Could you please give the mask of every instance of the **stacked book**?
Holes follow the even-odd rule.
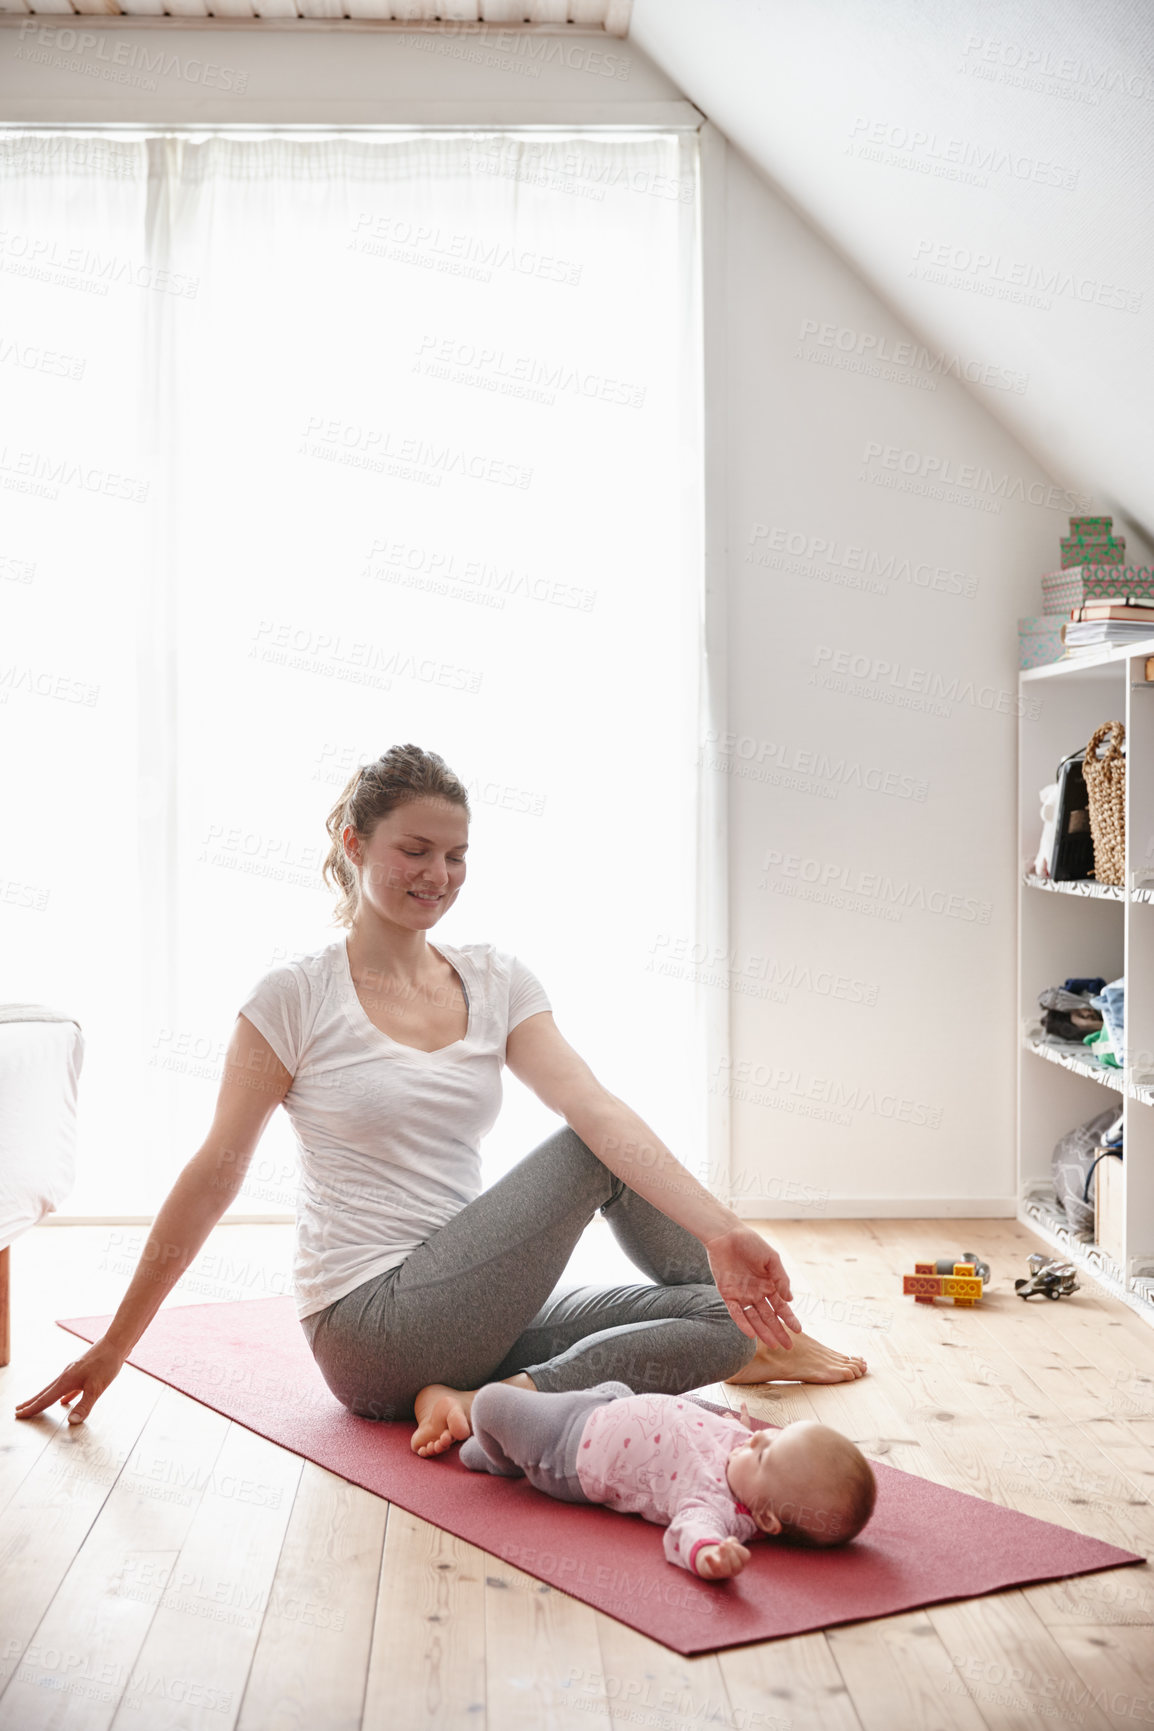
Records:
[[[1062,640],[1067,654],[1087,654],[1094,649],[1110,648],[1116,644],[1131,644],[1154,635],[1154,599],[1145,603],[1130,595],[1104,595],[1100,601],[1089,601],[1080,608],[1071,608],[1066,625],[1062,625]]]
[[[1142,599],[1127,595],[1116,595],[1090,601],[1071,610],[1070,620],[1061,627],[1066,656],[1087,653],[1100,648],[1126,644],[1154,637],[1154,597],[1144,604]]]
[[[1020,667],[1024,669],[1154,636],[1154,566],[1125,565],[1125,537],[1113,537],[1111,517],[1072,517],[1069,536],[1061,538],[1061,568],[1042,576],[1043,613],[1019,620]]]

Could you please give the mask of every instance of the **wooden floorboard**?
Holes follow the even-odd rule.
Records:
[[[252,1433],[128,1366],[80,1427],[58,1405],[31,1423],[11,1411],[84,1349],[53,1318],[115,1309],[128,1278],[108,1228],[40,1227],[13,1246],[12,1362],[0,1372],[0,1731],[416,1731],[545,1731],[646,1725],[657,1731],[756,1726],[766,1731],[1007,1731],[1051,1721],[1070,1728],[1154,1724],[1154,1586],[1149,1565],[1021,1589],[687,1660],[573,1598]],[[703,1389],[702,1394],[781,1424],[814,1416],[850,1434],[871,1458],[1154,1557],[1154,1329],[1083,1274],[1071,1299],[1022,1302],[1012,1288],[1040,1241],[1014,1221],[836,1221],[817,1218],[762,1227],[783,1254],[807,1331],[869,1361],[869,1376],[849,1384]],[[212,1274],[177,1287],[170,1304],[250,1297],[289,1269],[292,1228],[220,1227],[202,1253]],[[974,1249],[994,1272],[981,1306],[915,1305],[900,1289],[915,1260]],[[585,1237],[572,1279],[636,1278],[600,1221]]]

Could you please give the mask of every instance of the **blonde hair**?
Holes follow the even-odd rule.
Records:
[[[462,807],[468,820],[470,813],[465,786],[438,755],[410,743],[389,748],[380,758],[353,773],[325,821],[331,844],[322,868],[322,876],[338,890],[338,899],[331,923],[351,927],[359,902],[359,877],[354,865],[345,852],[342,837],[345,827],[351,824],[361,841],[367,843],[380,820],[405,804],[417,799],[440,799]]]

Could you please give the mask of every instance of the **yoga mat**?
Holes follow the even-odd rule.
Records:
[[[879,1492],[874,1515],[858,1539],[845,1547],[818,1553],[761,1539],[750,1544],[751,1560],[739,1577],[709,1584],[664,1560],[661,1528],[636,1516],[555,1501],[523,1481],[473,1473],[460,1464],[458,1448],[428,1460],[410,1450],[411,1423],[384,1423],[351,1415],[328,1389],[308,1345],[290,1296],[161,1308],[126,1361],[255,1432],[394,1503],[687,1656],[818,1629],[1145,1560],[1134,1553],[874,1462]],[[110,1314],[57,1320],[60,1326],[91,1343],[105,1333]]]

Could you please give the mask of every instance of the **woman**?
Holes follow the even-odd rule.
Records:
[[[301,1157],[294,1278],[298,1316],[327,1386],[352,1413],[381,1420],[417,1418],[412,1448],[433,1457],[469,1435],[473,1393],[489,1380],[560,1392],[618,1379],[636,1391],[679,1393],[714,1382],[843,1381],[864,1374],[864,1361],[831,1351],[800,1332],[780,1256],[692,1177],[640,1118],[601,1085],[557,1030],[543,986],[518,959],[487,944],[431,945],[426,935],[456,901],[465,879],[469,808],[464,788],[438,755],[404,744],[351,777],[326,821],[332,844],[323,872],[342,892],[335,917],[349,935],[262,977],[237,1014],[212,1126],[160,1209],[129,1289],[102,1339],[16,1411],[23,1418],[78,1395],[69,1422],[83,1421],[236,1194],[271,1114],[282,1101],[293,1122]],[[479,1145],[500,1109],[502,1062],[567,1122],[496,1183],[481,1192]],[[598,1208],[634,1263],[655,1285],[555,1289],[574,1246]]]

